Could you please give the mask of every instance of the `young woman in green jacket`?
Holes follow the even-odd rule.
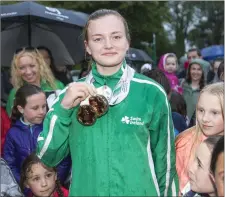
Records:
[[[173,126],[170,108],[166,93],[158,83],[136,72],[126,64],[125,57],[126,53],[129,48],[130,39],[128,27],[124,18],[117,11],[102,9],[91,14],[84,30],[86,51],[93,57],[92,68],[89,74],[78,82],[71,83],[61,93],[49,111],[44,122],[44,129],[39,137],[37,155],[46,166],[54,166],[70,152],[72,159],[72,177],[69,196],[178,196],[178,181],[175,166],[175,154]]]

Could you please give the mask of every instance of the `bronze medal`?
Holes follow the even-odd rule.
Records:
[[[101,117],[103,115],[108,111],[109,105],[107,100],[104,96],[100,95],[95,95],[97,96],[93,96],[89,98],[89,102],[92,107],[93,107],[96,112],[97,117]]]
[[[96,122],[97,116],[96,118],[96,113],[93,107],[89,105],[83,105],[79,107],[77,115],[77,118],[80,123],[86,126],[88,126],[92,125]]]
[[[81,104],[78,110],[77,117],[77,118],[80,123],[86,126],[88,126],[93,125],[96,121],[96,119],[102,116],[106,113],[107,113],[109,106],[107,99],[103,96],[101,95],[97,95],[95,96],[91,96],[88,101],[89,101],[89,106],[88,104],[82,105]]]

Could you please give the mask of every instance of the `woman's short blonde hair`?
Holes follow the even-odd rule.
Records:
[[[46,82],[53,90],[56,89],[55,78],[49,66],[49,65],[46,64],[42,56],[38,51],[37,49],[32,50],[28,50],[24,49],[15,54],[14,55],[11,66],[11,72],[12,82],[15,89],[17,89],[24,85],[26,83],[19,74],[18,69],[18,62],[20,58],[24,56],[28,56],[36,60],[37,64],[38,64],[40,77],[41,80]]]

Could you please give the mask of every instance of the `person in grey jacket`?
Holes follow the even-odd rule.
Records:
[[[193,59],[190,63],[188,68],[186,80],[182,82],[183,94],[185,101],[187,105],[187,115],[189,119],[189,121],[192,117],[196,108],[197,101],[201,90],[205,85],[204,76],[204,72],[202,62],[200,59]]]
[[[21,196],[22,197],[24,196],[21,191],[20,188],[17,183],[11,171],[11,170],[3,158],[1,158],[1,197],[13,197],[17,196],[17,197]]]

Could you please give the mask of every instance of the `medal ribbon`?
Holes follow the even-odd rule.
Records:
[[[135,72],[134,69],[127,65],[125,61],[124,61],[122,66],[121,68],[123,72],[123,73],[119,81],[116,85],[112,92],[112,95],[108,102],[109,102],[109,105],[114,105],[118,104],[126,98],[129,92],[130,86],[130,81],[131,81],[133,77]],[[94,82],[95,80],[93,75],[91,71],[86,78],[85,82],[90,84],[94,86]]]

